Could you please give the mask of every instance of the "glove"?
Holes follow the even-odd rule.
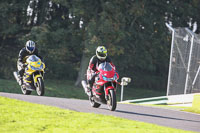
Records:
[[[25,68],[27,65],[28,64],[23,64],[23,68]]]
[[[101,72],[97,71],[95,73],[96,75],[100,73]]]
[[[22,63],[19,65],[24,69],[27,65]]]

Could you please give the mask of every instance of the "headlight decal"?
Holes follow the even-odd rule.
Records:
[[[33,70],[41,70],[43,68],[43,64],[41,65],[39,66],[41,67],[37,67],[31,66],[32,71]]]

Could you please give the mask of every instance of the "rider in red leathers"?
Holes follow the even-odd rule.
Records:
[[[96,55],[93,56],[90,60],[89,65],[87,71],[87,79],[88,85],[86,94],[87,92],[88,96],[95,80],[96,75],[98,74],[98,70],[97,69],[98,65],[104,62],[108,62],[114,67],[115,67],[111,60],[111,58],[107,56],[107,49],[103,46],[98,46],[96,50]]]

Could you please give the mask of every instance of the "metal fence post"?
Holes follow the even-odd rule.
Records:
[[[171,78],[171,72],[172,60],[172,56],[174,44],[174,41],[175,31],[167,22],[166,25],[172,32],[172,38],[171,45],[170,58],[169,68],[168,77],[167,90],[167,95],[166,93],[167,97],[169,94],[169,90]]]
[[[193,51],[193,47],[194,33],[192,31],[187,28],[185,28],[188,33],[192,36],[191,40],[191,44],[189,56],[188,64],[187,68],[187,72],[185,84],[184,94],[188,93],[187,92],[188,81],[189,77],[190,68],[191,60],[191,56]]]
[[[195,83],[198,75],[200,71],[200,64],[197,71],[197,72],[194,79],[192,83],[192,90],[193,88]]]

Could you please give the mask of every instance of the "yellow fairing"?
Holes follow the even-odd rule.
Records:
[[[45,64],[41,62],[41,60],[36,61],[38,62],[29,62],[28,66],[28,70],[27,68],[26,72],[31,75],[32,73],[39,70],[40,71],[44,71],[45,67]]]
[[[34,72],[36,71],[34,70],[32,70],[30,65],[28,65],[28,68],[26,72],[27,73],[30,75]]]
[[[43,78],[42,75],[36,75],[34,78],[34,83],[36,83],[38,78],[40,77]]]
[[[24,78],[25,82],[27,82],[31,83],[32,82],[28,80],[30,80],[30,77],[34,72],[39,71],[44,73],[45,65],[41,60],[41,59],[34,55],[30,56],[29,56],[26,61],[27,66],[25,70],[25,74]],[[44,78],[43,77],[39,72],[37,75],[34,75],[34,83],[38,82],[37,81],[37,78],[40,77]]]
[[[30,76],[29,74],[25,73],[24,80],[25,82],[32,83],[31,81],[27,80]]]

